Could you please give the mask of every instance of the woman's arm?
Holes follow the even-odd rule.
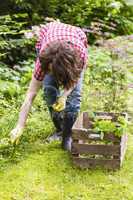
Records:
[[[22,105],[20,110],[19,117],[17,125],[21,126],[19,127],[23,127],[25,126],[28,115],[28,114],[30,111],[30,109],[32,105],[33,101],[37,94],[42,84],[42,81],[39,81],[34,78],[34,77],[33,75],[27,92],[27,93],[24,101]]]
[[[18,144],[20,138],[23,132],[23,129],[25,126],[28,115],[30,111],[30,109],[32,105],[33,101],[37,94],[42,84],[42,82],[35,79],[33,75],[32,78],[32,79],[29,86],[25,99],[21,107],[18,120],[16,127],[11,131],[10,136],[11,142],[14,143]]]

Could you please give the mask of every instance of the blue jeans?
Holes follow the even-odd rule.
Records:
[[[58,84],[57,83],[53,75],[49,74],[46,74],[43,82],[44,98],[49,109],[55,102],[56,102],[57,98],[61,95]],[[82,84],[84,72],[82,72],[77,84],[68,97],[66,103],[66,107],[65,112],[78,112],[80,110],[81,94]]]
[[[44,96],[44,100],[45,100],[48,107],[53,121],[57,129],[61,129],[60,125],[58,124],[61,124],[62,116],[60,111],[60,113],[53,110],[52,105],[56,102],[57,98],[61,95],[61,92],[59,87],[56,81],[56,80],[52,74],[46,74],[43,83]],[[82,72],[77,84],[68,97],[67,98],[65,111],[64,109],[63,113],[78,113],[80,109],[81,97],[82,82],[83,80],[84,71]]]

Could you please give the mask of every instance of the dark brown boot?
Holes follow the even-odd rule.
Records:
[[[67,112],[64,114],[63,125],[63,134],[62,143],[62,147],[64,150],[71,151],[71,147],[72,139],[71,134],[72,136],[72,130],[71,130],[73,125],[76,120],[78,113],[76,112]]]

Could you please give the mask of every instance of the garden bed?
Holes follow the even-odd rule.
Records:
[[[90,117],[86,111],[79,116],[74,125],[72,129],[72,136],[73,140],[72,145],[72,157],[73,163],[77,166],[81,168],[88,168],[103,167],[109,169],[119,169],[122,165],[126,149],[127,142],[127,138],[126,129],[122,128],[119,124],[118,126],[118,122],[119,116],[126,120],[126,114],[124,113],[121,114],[117,113],[111,113],[99,112],[95,113],[94,112],[95,116],[94,118]],[[100,127],[104,120],[105,128],[105,132],[100,130]],[[98,127],[94,127],[96,126],[94,125],[99,123],[101,125]],[[95,118],[97,118],[98,122],[94,121]],[[117,130],[121,129],[121,133]],[[114,130],[114,124],[116,125],[116,126]],[[106,126],[108,125],[109,127]],[[108,129],[111,128],[110,130]]]

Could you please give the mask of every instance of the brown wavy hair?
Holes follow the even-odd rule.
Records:
[[[83,68],[83,61],[81,61],[78,51],[74,49],[72,44],[68,42],[64,42],[56,41],[57,42],[53,42],[42,51],[39,57],[41,63],[41,67],[46,75],[47,73],[51,72],[54,75],[58,84],[58,85],[62,85],[64,88],[69,89],[74,86],[77,82],[80,76],[80,74]]]

